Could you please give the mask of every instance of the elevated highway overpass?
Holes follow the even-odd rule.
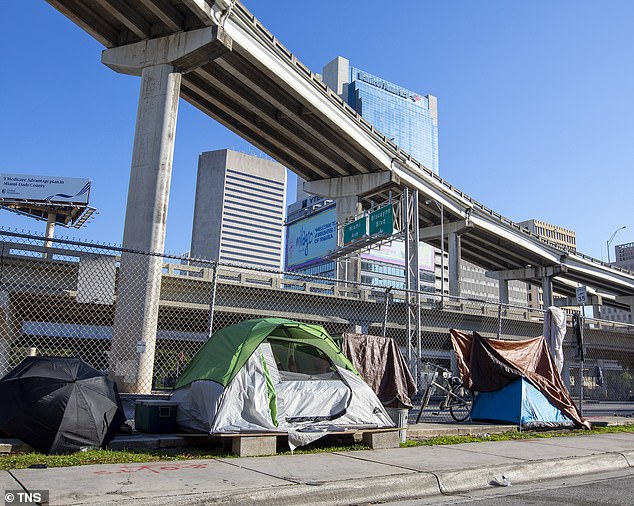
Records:
[[[347,177],[381,173],[377,183],[358,196],[367,204],[373,199],[378,201],[387,199],[388,191],[406,186],[420,193],[418,213],[422,239],[431,244],[440,247],[440,210],[430,199],[443,205],[444,221],[469,224],[468,232],[461,235],[461,257],[491,271],[503,271],[499,279],[521,279],[540,285],[544,278],[554,276],[554,290],[572,297],[577,282],[613,296],[634,296],[634,275],[582,254],[563,251],[473,199],[414,160],[361,117],[304,65],[239,2],[204,0],[47,0],[52,5],[104,45],[103,62],[118,71],[141,75],[144,62],[122,55],[149,47],[149,41],[167,40],[183,33],[198,33],[213,30],[208,40],[216,41],[216,48],[199,61],[186,63],[180,88],[182,98],[238,134],[308,181],[333,180],[346,183]],[[615,298],[607,296],[606,301],[611,304]],[[616,306],[630,307],[626,301]],[[547,271],[540,267],[559,267]],[[570,280],[572,284],[557,279]]]
[[[125,249],[163,253],[175,132],[179,96],[232,130],[306,180],[308,191],[338,199],[337,211],[339,222],[357,211],[358,200],[364,206],[387,199],[390,192],[401,191],[408,196],[408,243],[413,244],[418,236],[436,247],[447,242],[450,254],[451,294],[458,295],[457,265],[460,257],[484,268],[500,280],[502,301],[507,280],[520,279],[543,285],[547,301],[555,291],[571,297],[578,282],[589,286],[601,296],[603,302],[626,308],[634,305],[634,275],[581,254],[564,252],[473,199],[417,162],[358,115],[272,35],[238,0],[47,0],[50,4],[104,45],[101,62],[118,72],[142,77],[123,242]],[[146,282],[144,293],[138,291],[124,269],[121,274],[119,307],[142,307],[134,325],[115,325],[113,356],[127,356],[140,337],[148,345],[138,365],[123,365],[117,375],[124,389],[138,389],[137,378],[152,364],[158,316],[161,266],[156,260],[145,259]],[[411,279],[418,283],[417,269],[410,269]]]

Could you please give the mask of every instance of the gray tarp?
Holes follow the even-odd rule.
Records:
[[[376,394],[384,406],[397,408],[402,407],[412,408],[411,398],[416,391],[416,384],[397,345],[393,339],[380,336],[347,333],[343,336],[343,351],[366,382]]]

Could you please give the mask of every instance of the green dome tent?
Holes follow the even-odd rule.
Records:
[[[177,422],[182,429],[197,432],[222,433],[248,431],[288,431],[290,445],[299,446],[324,435],[324,431],[360,427],[392,427],[393,423],[375,394],[361,378],[333,340],[322,327],[279,318],[268,318],[244,321],[217,331],[197,353],[178,380],[172,398],[179,404]]]

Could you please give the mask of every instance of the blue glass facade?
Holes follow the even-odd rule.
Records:
[[[429,169],[438,174],[438,129],[435,97],[423,96],[350,66],[349,71],[349,81],[346,95],[348,104],[402,149]]]

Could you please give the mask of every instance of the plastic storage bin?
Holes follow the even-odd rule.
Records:
[[[176,417],[177,403],[165,400],[143,400],[137,402],[135,406],[135,428],[139,431],[150,433],[168,433],[173,432],[176,424]]]

